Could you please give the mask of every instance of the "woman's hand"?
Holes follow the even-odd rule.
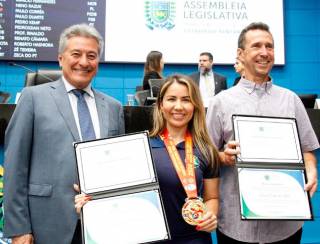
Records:
[[[16,236],[12,238],[12,244],[34,244],[34,239],[32,234],[21,234],[23,235]]]
[[[207,212],[204,216],[203,220],[196,226],[196,230],[201,231],[211,232],[215,230],[217,227],[217,217],[211,212]]]
[[[90,200],[91,200],[92,197],[83,193],[81,194],[77,194],[75,197],[75,206],[76,212],[79,214],[80,213],[83,206]],[[74,183],[74,187],[75,191],[79,192],[79,186],[75,184]]]

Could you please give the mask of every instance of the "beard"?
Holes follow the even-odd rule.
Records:
[[[199,67],[198,69],[200,73],[200,74],[205,75],[211,71],[211,68],[203,67]]]

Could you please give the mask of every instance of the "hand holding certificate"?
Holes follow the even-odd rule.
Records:
[[[309,196],[305,189],[306,184],[304,163],[295,119],[288,118],[259,117],[255,116],[234,115],[233,120],[235,140],[240,143],[241,151],[237,158],[237,162],[241,211],[241,219],[276,219],[299,220],[309,220],[313,218],[311,208]]]
[[[83,206],[81,216],[84,243],[142,243],[169,239],[169,234],[158,184],[149,147],[148,135],[146,132],[92,141],[76,143],[75,147],[81,192],[89,195],[92,199]],[[81,203],[76,201],[76,204],[81,205]],[[82,197],[82,201],[88,200]],[[122,234],[125,228],[126,234]]]
[[[224,150],[223,155],[223,161],[225,165],[229,165],[230,166],[235,164],[236,161],[236,157],[239,153],[240,155],[239,143],[235,141],[228,141]]]

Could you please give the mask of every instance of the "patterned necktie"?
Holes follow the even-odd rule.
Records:
[[[96,139],[96,137],[93,125],[88,107],[84,97],[85,91],[79,89],[76,89],[72,90],[73,94],[77,96],[77,107],[79,122],[81,133],[82,139],[83,141]]]

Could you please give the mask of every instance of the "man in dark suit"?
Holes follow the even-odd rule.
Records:
[[[30,87],[24,89],[6,131],[5,154],[4,198],[5,214],[4,233],[6,237],[11,237],[14,243],[60,244],[81,243],[81,231],[75,232],[78,221],[78,216],[74,207],[74,197],[76,193],[73,188],[73,184],[78,183],[76,168],[76,161],[73,146],[73,142],[89,139],[84,131],[84,125],[81,114],[77,92],[82,93],[82,105],[86,103],[87,121],[92,132],[90,139],[107,137],[124,133],[124,123],[122,107],[118,101],[106,95],[95,90],[91,86],[91,82],[97,71],[100,55],[103,49],[103,39],[94,27],[83,24],[68,27],[60,36],[58,60],[64,76],[59,80],[41,85]]]
[[[207,52],[204,52],[200,54],[199,63],[198,65],[199,71],[191,74],[189,75],[199,86],[202,97],[205,107],[207,107],[210,99],[221,91],[227,89],[226,77],[223,76],[215,72],[213,72],[213,57],[211,53]]]

